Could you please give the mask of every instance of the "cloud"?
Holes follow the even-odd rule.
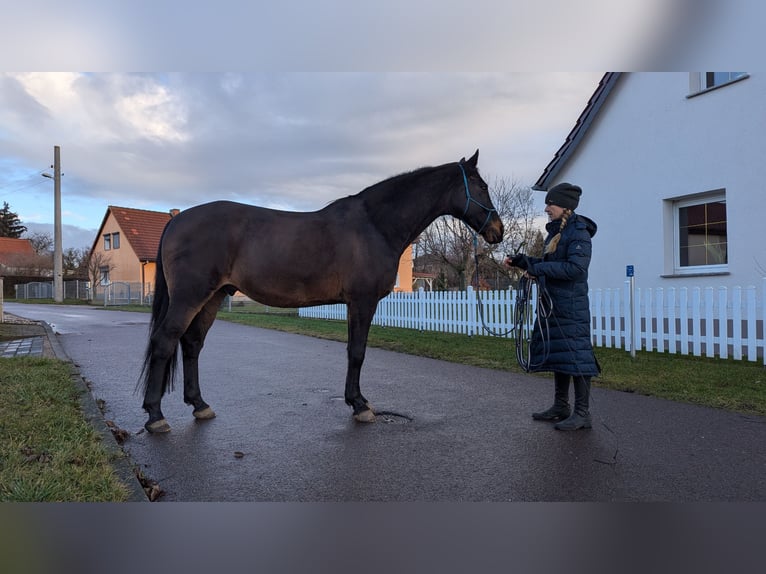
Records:
[[[228,199],[289,210],[312,210],[403,171],[456,160],[481,149],[480,166],[485,176],[512,176],[527,185],[534,181],[561,143],[598,83],[601,73],[266,73],[138,74],[98,73],[4,74],[0,78],[0,190],[25,222],[50,223],[52,219],[50,182],[38,183],[39,172],[51,164],[53,144],[62,146],[64,223],[92,230],[99,225],[108,204],[163,210],[186,207],[216,199]]]

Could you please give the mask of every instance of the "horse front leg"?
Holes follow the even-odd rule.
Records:
[[[364,361],[369,330],[376,308],[376,303],[372,305],[348,305],[348,342],[347,346],[348,360],[348,365],[345,389],[345,402],[352,407],[354,419],[360,422],[375,422],[374,412],[366,399],[362,396],[359,385],[361,368]]]

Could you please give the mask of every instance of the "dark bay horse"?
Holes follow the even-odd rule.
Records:
[[[216,415],[202,398],[198,378],[198,359],[207,333],[225,296],[239,290],[254,300],[275,307],[297,307],[344,302],[348,309],[348,364],[344,398],[357,421],[374,422],[375,414],[360,391],[359,377],[366,350],[369,329],[379,300],[392,291],[401,254],[426,227],[443,214],[461,219],[491,244],[502,241],[503,225],[491,201],[487,185],[477,170],[478,151],[468,160],[422,168],[393,177],[311,213],[286,212],[224,201],[217,201],[193,207],[172,218],[163,232],[157,257],[155,287],[149,338],[142,375],[144,395],[143,407],[150,417],[144,427],[151,432],[167,432],[170,428],[161,411],[161,398],[172,384],[179,342],[182,351],[184,402],[192,405],[195,418],[210,419]]]

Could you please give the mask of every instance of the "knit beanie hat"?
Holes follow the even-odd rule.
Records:
[[[546,204],[552,204],[567,209],[574,210],[578,206],[580,196],[583,190],[578,186],[566,182],[562,182],[549,189],[544,200]]]

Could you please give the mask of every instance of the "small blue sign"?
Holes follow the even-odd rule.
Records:
[[[634,266],[632,265],[627,265],[626,268],[626,276],[629,277],[633,277],[634,275]]]

